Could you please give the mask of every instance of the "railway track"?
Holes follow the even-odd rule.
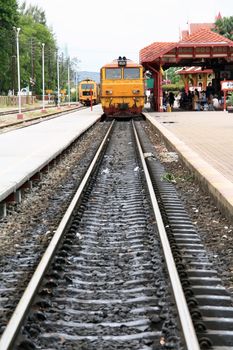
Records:
[[[4,132],[7,131],[12,130],[12,128],[24,127],[33,124],[41,122],[41,120],[46,120],[62,115],[73,112],[77,110],[85,109],[86,107],[79,105],[80,106],[73,107],[69,110],[62,110],[47,114],[39,115],[41,116],[36,116],[25,118],[22,120],[13,121],[13,122],[0,125],[0,132]],[[15,111],[8,111],[6,112],[2,112],[1,111],[0,116],[11,114],[15,114]],[[23,112],[40,110],[42,108],[33,108],[35,109],[31,109],[23,110]],[[46,109],[49,108],[55,108],[51,106],[52,107],[46,107]]]
[[[14,109],[16,110],[9,110],[1,112],[0,111],[0,116],[8,115],[12,114],[16,114],[18,113],[18,109]],[[41,110],[41,105],[40,107],[28,108],[22,108],[22,113],[23,113],[31,111]],[[55,108],[55,106],[53,105],[47,105],[46,108],[47,109]],[[65,106],[68,104],[61,104],[61,106]]]
[[[153,349],[192,349],[207,348],[213,345],[215,349],[227,349],[233,347],[233,335],[231,326],[232,310],[230,299],[213,270],[196,232],[182,206],[172,185],[161,180],[163,169],[153,154],[153,150],[140,126],[140,122],[136,122],[139,137],[130,122],[116,122],[107,135],[84,178],[82,184],[69,207],[3,335],[0,342],[0,349],[18,348],[23,349]],[[143,140],[142,150],[139,139]]]

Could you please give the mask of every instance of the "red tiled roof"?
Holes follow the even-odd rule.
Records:
[[[213,70],[211,69],[204,69],[203,71],[202,67],[197,67],[193,66],[191,67],[184,67],[178,70],[176,70],[176,74],[192,74],[205,73],[209,74],[213,73]]]
[[[195,47],[202,46],[215,46],[213,45],[229,46],[233,47],[233,41],[219,34],[212,31],[208,28],[199,28],[199,30],[190,35],[187,36],[183,39],[176,43],[174,42],[156,42],[140,50],[140,61],[142,64],[148,62],[146,63],[152,62],[167,53],[171,50],[176,47],[180,47],[195,46]]]
[[[200,30],[201,29],[211,29],[215,28],[215,24],[213,23],[190,23],[190,33],[191,35]]]
[[[152,44],[151,44],[140,50],[140,61],[141,63],[146,62],[151,62],[153,61],[164,54],[168,52],[172,49],[177,45],[177,43],[171,42],[156,42]]]
[[[183,30],[181,33],[181,39],[184,40],[185,40],[185,37],[186,39],[189,35],[189,31],[187,30]]]
[[[178,42],[178,46],[181,46],[187,44],[195,44],[195,46],[204,44],[207,45],[215,44],[228,45],[233,46],[233,41],[230,40],[225,37],[206,28],[202,28],[187,37],[183,40],[182,39]]]

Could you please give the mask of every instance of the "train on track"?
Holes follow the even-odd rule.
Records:
[[[100,91],[99,84],[97,84],[94,80],[86,79],[87,80],[82,80],[79,84],[79,101],[85,106],[89,106],[92,104],[94,105],[100,102]]]
[[[101,77],[100,92],[100,99],[104,113],[108,116],[116,116],[127,115],[131,116],[140,115],[144,106],[145,100],[145,88],[143,70],[143,66],[121,56],[109,64],[104,65],[101,69],[100,73]]]

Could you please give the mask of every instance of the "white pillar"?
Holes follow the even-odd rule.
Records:
[[[68,89],[68,104],[70,107],[70,63],[68,58],[68,83],[67,81]]]
[[[58,92],[57,90],[58,96],[58,108],[60,108],[60,87],[59,72],[59,56],[57,52],[57,88]]]
[[[45,79],[44,74],[44,48],[45,44],[43,42],[42,45],[42,112],[46,111],[45,110],[45,81],[44,77]]]
[[[76,102],[78,102],[78,79],[77,81],[78,77],[77,70],[75,73],[75,79],[76,85],[75,83],[76,89]]]
[[[22,120],[23,116],[21,109],[21,94],[20,77],[20,68],[19,51],[19,36],[20,28],[16,28],[16,39],[17,57],[17,65],[18,83],[18,113],[17,118]]]

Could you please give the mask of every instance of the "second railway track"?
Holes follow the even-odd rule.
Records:
[[[153,194],[148,195],[151,184],[147,185],[143,174],[147,172],[138,156],[142,151],[137,150],[131,122],[116,122],[111,133],[107,138],[106,151],[100,156],[101,160],[82,196],[82,200],[69,219],[67,224],[62,224],[66,229],[57,240],[59,250],[53,253],[49,247],[52,264],[48,267],[44,267],[44,272],[40,271],[42,280],[37,276],[38,289],[31,293],[33,300],[27,304],[19,304],[18,313],[14,314],[0,342],[0,349],[16,348],[23,349],[148,349],[199,349],[197,337],[201,347],[206,348],[212,345],[219,349],[222,344],[230,349],[233,337],[231,330],[226,327],[225,334],[225,343],[219,340],[224,333],[211,307],[203,305],[210,291],[204,284],[203,273],[211,280],[212,292],[212,300],[223,300],[222,312],[230,321],[232,309],[226,291],[219,287],[219,281],[212,270],[190,223],[170,184],[160,184],[162,171],[148,146],[144,141],[144,155],[152,166],[158,167],[154,176],[151,168],[153,182],[168,230],[168,234],[180,274],[186,278],[181,279],[193,319],[196,323],[197,335],[194,330],[179,282],[174,284],[175,267],[172,260],[168,258],[170,247],[166,248],[167,240],[164,228],[160,228],[160,213],[155,218],[153,210]],[[19,328],[24,321],[24,326],[18,337]],[[20,308],[22,312],[22,319],[18,319]],[[202,297],[195,296],[201,289]],[[141,139],[145,141],[145,135],[141,133]],[[185,263],[193,268],[186,268]],[[11,334],[14,327],[16,334]],[[201,312],[204,308],[204,318]],[[215,332],[210,331],[214,326]],[[168,270],[165,264],[167,260]]]

